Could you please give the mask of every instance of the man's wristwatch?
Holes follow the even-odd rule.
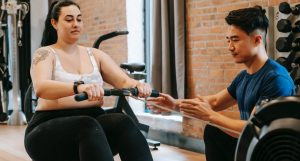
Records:
[[[73,90],[75,94],[78,94],[78,85],[83,84],[85,83],[82,81],[75,81],[73,85]]]

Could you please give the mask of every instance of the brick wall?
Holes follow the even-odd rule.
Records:
[[[264,7],[279,5],[284,0],[186,0],[186,19],[187,33],[188,73],[188,97],[191,98],[197,95],[206,95],[213,94],[227,87],[236,75],[243,67],[242,65],[238,65],[234,63],[228,50],[225,36],[227,29],[227,25],[224,19],[230,10],[248,7],[256,5],[260,5]],[[191,120],[185,118],[183,124],[184,134],[190,136],[202,138],[204,123],[200,121]],[[234,118],[239,118],[239,115],[237,107],[233,107],[221,113]],[[285,0],[292,4],[294,3],[299,3],[299,0]]]
[[[83,16],[83,20],[85,29],[81,39],[80,44],[87,46],[92,46],[94,42],[99,36],[113,31],[127,28],[126,17],[126,0],[73,0],[80,5]],[[127,62],[127,36],[120,36],[101,42],[100,49],[105,52],[112,57],[112,58],[118,65],[123,62]],[[114,98],[105,98],[104,103],[105,101],[105,106],[112,106],[114,103]],[[105,85],[105,88],[110,88],[109,85]]]

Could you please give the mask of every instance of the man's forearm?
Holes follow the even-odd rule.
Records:
[[[223,131],[229,135],[233,137],[238,138],[243,129],[247,122],[244,120],[238,120],[232,119],[223,115],[219,113],[216,113],[216,114],[210,117],[210,121],[213,125],[214,124],[224,128],[219,128]],[[228,129],[230,130],[225,130]],[[232,132],[233,131],[235,132]]]
[[[200,100],[198,101],[203,101],[204,100],[208,102],[213,110],[216,111],[214,110],[218,107],[216,107],[216,103],[217,99],[215,95],[210,95],[206,96],[198,96],[194,99]]]

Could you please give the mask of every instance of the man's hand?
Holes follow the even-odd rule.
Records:
[[[210,106],[209,102],[204,99],[198,97],[198,99],[184,100],[179,104],[180,112],[181,110],[184,114],[185,115],[191,116],[205,121],[210,121],[212,116],[216,113],[216,112],[211,109],[211,104]]]
[[[178,107],[175,99],[171,96],[167,94],[161,93],[160,92],[160,96],[155,98],[148,98],[147,101],[147,107],[153,111],[155,113],[160,113],[164,112],[177,110],[178,112]],[[160,107],[162,108],[158,107],[158,106],[162,106]],[[157,106],[154,105],[159,105]]]

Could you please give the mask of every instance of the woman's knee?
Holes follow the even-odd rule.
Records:
[[[34,128],[34,129],[25,135],[25,147],[29,155],[33,158],[40,160],[45,160],[45,158],[52,158],[56,156],[51,156],[52,153],[48,153],[51,151],[58,154],[58,155],[71,156],[75,153],[78,143],[72,142],[77,139],[78,141],[89,138],[98,138],[104,134],[103,130],[97,121],[93,118],[86,116],[74,116],[70,117],[63,117],[50,120],[43,123]],[[64,149],[69,149],[65,151]]]
[[[100,116],[97,119],[101,125],[102,125],[104,129],[112,129],[110,128],[118,129],[122,129],[130,127],[136,127],[136,125],[132,119],[127,115],[120,113],[114,113],[112,114],[108,114]]]
[[[122,114],[118,114],[120,115],[118,116],[119,118],[121,128],[122,127],[131,127],[129,126],[135,127],[136,125],[132,119],[132,118],[127,115]]]
[[[77,125],[77,127],[81,135],[86,135],[91,133],[96,134],[100,133],[103,134],[104,134],[103,130],[101,126],[97,120],[91,117],[85,116],[78,116],[75,122]]]
[[[94,127],[98,127],[99,125],[99,124],[96,119],[92,118],[93,117],[83,116],[79,116],[76,118],[76,122],[80,125],[82,125],[82,126],[87,128]]]

